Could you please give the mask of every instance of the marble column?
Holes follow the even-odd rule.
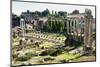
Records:
[[[75,38],[76,30],[75,29],[76,25],[74,24],[76,24],[75,19],[74,17],[73,24],[73,28],[74,40]]]
[[[67,34],[69,34],[69,18],[67,21]]]
[[[25,30],[24,32],[25,28],[25,22],[23,18],[21,18],[20,21],[20,25],[22,32],[21,31],[21,36],[24,36],[25,34]]]
[[[79,22],[77,17],[76,22],[76,40],[78,40],[78,36],[79,32],[78,29],[79,31]]]
[[[72,34],[72,18],[70,21],[70,34]]]
[[[79,19],[79,28],[80,40],[79,40],[81,43],[82,32],[81,34],[82,24],[82,19]]]
[[[93,18],[94,17],[90,16],[89,21],[89,34],[88,39],[89,37],[88,42],[89,46],[92,47],[92,26]]]

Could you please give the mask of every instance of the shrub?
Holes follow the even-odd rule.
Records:
[[[59,61],[62,63],[64,63],[69,62],[65,59]]]
[[[29,58],[25,56],[21,56],[17,58],[16,61],[25,61],[29,59]]]
[[[65,46],[68,46],[73,47],[71,46],[76,47],[78,47],[82,45],[83,41],[82,40],[81,41],[82,37],[76,36],[76,40],[74,37],[73,39],[71,35],[69,36],[68,37],[65,41]],[[81,38],[81,39],[80,40],[80,38]]]
[[[62,53],[62,50],[58,49],[50,49],[46,50],[42,52],[41,52],[40,56],[44,56],[48,55],[52,56],[56,56]]]
[[[43,59],[45,60],[43,61],[47,61],[51,60],[51,61],[55,59],[51,57],[47,57]]]
[[[30,52],[25,54],[26,56],[31,58],[33,54]]]
[[[13,56],[12,54],[13,58],[17,58],[18,56],[18,54],[13,54]]]
[[[40,56],[44,56],[49,55],[50,51],[49,53],[49,50],[46,50],[42,52],[41,51]]]
[[[29,60],[32,56],[32,53],[27,53],[23,56],[19,56],[16,60],[17,61],[25,61]]]
[[[54,51],[49,55],[52,56],[56,56],[62,53],[62,50],[58,49]]]
[[[49,50],[45,50],[41,52],[40,56],[44,56],[49,55],[56,50],[52,49],[47,49]]]

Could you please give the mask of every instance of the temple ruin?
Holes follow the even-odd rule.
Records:
[[[64,19],[65,23],[64,21],[65,25],[65,29],[67,34],[65,35],[73,35],[73,37],[75,40],[77,35],[78,36],[81,38],[79,40],[84,43],[83,48],[83,52],[81,53],[88,54],[92,54],[92,27],[93,17],[91,13],[91,10],[87,9],[86,8],[85,13],[74,14],[70,14],[65,17]],[[20,22],[20,26],[22,30],[22,35],[23,37],[25,32],[24,31],[25,27],[25,23],[24,19],[21,19]]]

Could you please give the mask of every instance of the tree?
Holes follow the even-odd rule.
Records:
[[[60,19],[54,18],[53,21],[50,17],[47,22],[46,26],[44,26],[44,31],[49,32],[58,33],[56,32],[62,33],[64,29],[64,23],[62,19],[58,20]]]
[[[50,13],[51,12],[47,9],[42,12],[42,16],[48,16]]]
[[[58,12],[59,16],[61,16],[65,17],[67,13],[68,12],[60,11]]]
[[[28,9],[27,11],[28,15],[30,12]]]
[[[64,22],[61,20],[59,20],[56,26],[57,26],[58,33],[59,31],[60,33],[63,32],[64,28]]]
[[[52,9],[52,15],[54,15],[54,11]]]
[[[52,21],[52,32],[56,33],[57,32],[57,28],[56,23],[58,21]]]
[[[20,24],[20,17],[15,14],[12,14],[12,27],[19,26]]]
[[[40,17],[41,15],[42,17],[42,13],[38,11],[35,11],[35,15]]]
[[[60,32],[63,32],[64,28],[64,23],[61,19],[59,26],[60,24]]]
[[[74,14],[79,14],[79,10],[75,10],[71,13]]]

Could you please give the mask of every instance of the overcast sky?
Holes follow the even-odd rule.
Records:
[[[91,6],[85,6],[73,5],[69,5],[55,4],[51,4],[41,3],[27,2],[19,2],[13,1],[12,4],[12,13],[19,15],[22,13],[20,12],[24,12],[28,10],[33,11],[42,11],[46,9],[47,7],[50,11],[51,13],[52,10],[57,11],[65,11],[69,13],[70,13],[74,10],[76,9],[79,10],[80,13],[84,13],[86,8],[89,9],[91,9],[93,17],[95,17],[95,7]]]

